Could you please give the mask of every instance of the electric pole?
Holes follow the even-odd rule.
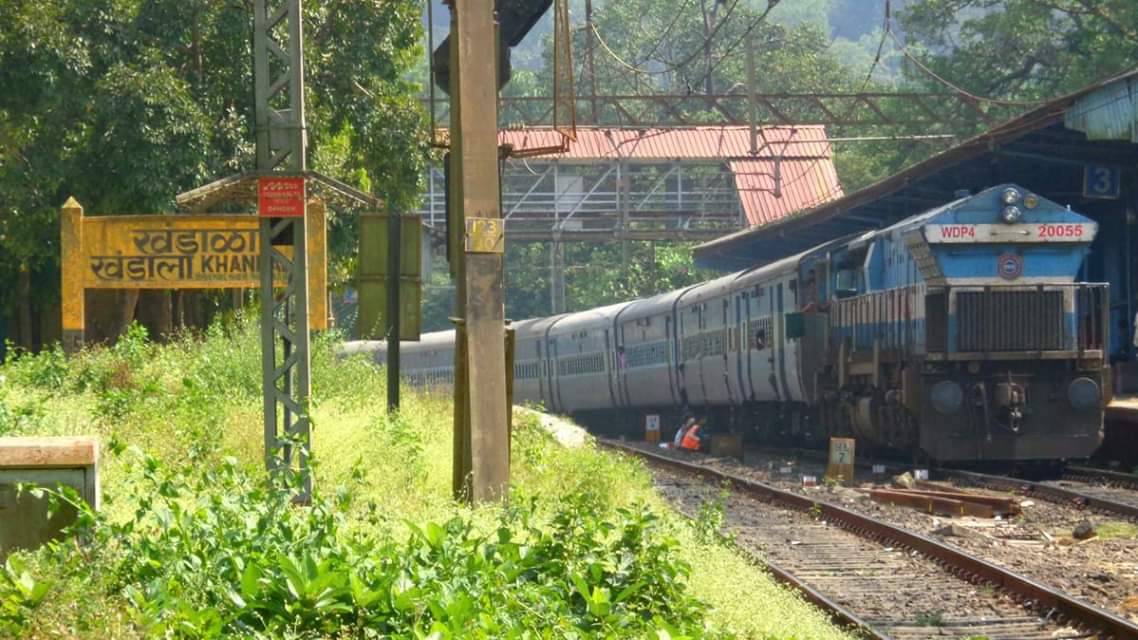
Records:
[[[296,502],[307,503],[311,500],[312,479],[308,464],[310,440],[309,400],[311,388],[307,266],[306,261],[306,217],[262,217],[260,224],[261,332],[265,453],[266,465],[272,473],[292,468],[295,445],[300,447],[299,468],[302,485]],[[303,38],[301,0],[254,0],[254,84],[257,170],[263,176],[275,175],[303,180],[306,169],[306,131],[303,76]],[[274,290],[274,272],[284,273],[287,286],[278,294]],[[291,256],[281,250],[290,246]],[[278,344],[282,358],[277,360]]]
[[[595,41],[596,35],[594,31],[592,0],[585,0],[586,25],[587,47],[587,61],[591,87],[591,112],[593,125],[600,125],[597,93],[597,80],[595,64]]]
[[[457,496],[473,502],[500,500],[507,495],[509,480],[509,408],[507,401],[503,274],[504,231],[500,209],[497,92],[499,84],[497,56],[486,53],[500,51],[494,15],[494,0],[465,0],[452,4],[450,60],[451,130],[451,206],[456,209],[450,219],[456,226],[462,246],[455,247],[457,292],[455,444],[454,487]]]

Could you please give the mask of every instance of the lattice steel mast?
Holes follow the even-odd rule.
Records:
[[[308,464],[310,440],[309,400],[311,388],[306,247],[306,217],[293,218],[263,218],[260,225],[261,323],[265,456],[269,471],[280,472],[298,462],[302,483],[298,501],[306,502],[311,498],[312,479]],[[306,130],[303,76],[303,36],[301,0],[254,0],[254,67],[257,170],[262,175],[303,175],[306,170]],[[286,288],[274,293],[274,272],[283,274]],[[291,259],[281,248],[292,247]],[[300,447],[299,455],[295,455],[294,447]]]

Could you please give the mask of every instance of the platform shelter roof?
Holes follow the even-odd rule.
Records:
[[[1133,206],[1134,196],[1125,187],[1134,183],[1138,154],[1138,68],[1050,101],[865,188],[839,197],[818,197],[816,204],[698,245],[694,253],[698,266],[726,270],[738,270],[763,265],[846,235],[879,228],[952,200],[955,193],[963,189],[974,193],[999,182],[1013,182],[1049,198],[1094,213]],[[1120,196],[1109,201],[1086,194],[1085,171],[1098,168],[1113,170],[1124,187]]]

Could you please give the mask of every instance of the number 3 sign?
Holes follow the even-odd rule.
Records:
[[[1084,168],[1084,178],[1083,193],[1084,197],[1102,199],[1118,199],[1120,195],[1120,169],[1116,167],[1087,164]]]

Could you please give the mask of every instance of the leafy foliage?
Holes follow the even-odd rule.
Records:
[[[112,0],[64,0],[49,3],[21,0],[0,2],[5,18],[0,25],[0,161],[0,278],[13,283],[21,270],[32,274],[34,299],[41,304],[58,300],[59,274],[58,210],[68,196],[75,196],[90,213],[150,213],[171,210],[176,193],[253,166],[252,55],[251,51],[252,3],[235,2],[119,2]],[[313,168],[380,196],[398,208],[407,208],[418,196],[420,175],[427,152],[422,114],[407,74],[420,54],[418,4],[410,0],[390,0],[383,2],[309,2],[305,9],[306,103]],[[331,241],[341,252],[354,238],[354,226],[330,210]],[[0,309],[13,305],[13,288],[0,288]]]
[[[89,547],[56,546],[53,561],[66,565],[100,560],[78,579],[94,582],[99,570],[112,577],[102,586],[122,593],[133,608],[134,624],[151,636],[197,638],[269,635],[386,637],[518,637],[528,631],[570,636],[639,636],[663,629],[672,637],[704,635],[699,604],[687,594],[684,582],[690,568],[675,557],[676,541],[652,512],[641,506],[598,515],[589,496],[576,496],[544,523],[532,501],[501,512],[494,535],[483,535],[470,521],[457,516],[444,524],[409,525],[412,533],[406,540],[348,530],[346,513],[355,495],[343,487],[330,499],[318,496],[313,506],[301,511],[291,505],[292,488],[268,483],[242,471],[236,459],[226,458],[220,465],[174,470],[151,457],[139,456],[129,503],[137,505],[132,518],[118,523],[87,511],[80,532],[91,540]],[[0,591],[4,623],[17,631],[48,592],[51,584],[35,580],[16,559],[10,561]],[[362,531],[383,530],[380,513],[370,511]],[[85,507],[74,495],[57,494],[57,498]]]
[[[912,0],[900,17],[908,36],[916,42],[923,62],[951,81],[981,96],[1019,100],[1047,99],[1132,68],[1138,60],[1138,5],[1128,0]],[[913,70],[908,74],[916,81],[936,87],[935,82]]]
[[[375,398],[385,376],[363,358],[335,359],[336,333],[313,337],[313,369],[317,500],[312,508],[293,507],[286,487],[267,483],[263,473],[257,324],[239,317],[233,325],[214,324],[202,338],[186,335],[156,346],[136,327],[113,348],[90,348],[67,360],[48,351],[0,363],[0,405],[16,412],[34,406],[35,419],[14,422],[19,435],[96,434],[102,441],[103,506],[98,516],[82,510],[78,546],[70,538],[34,553],[18,554],[0,581],[0,637],[41,638],[249,637],[254,638],[373,637],[712,637],[735,632],[747,638],[845,638],[820,615],[720,543],[701,543],[690,526],[661,505],[642,464],[588,447],[564,450],[530,413],[516,415],[511,461],[511,505],[468,509],[450,500],[451,411],[445,397],[406,392],[399,415],[386,414]],[[104,397],[112,391],[133,394],[114,416],[102,413]],[[59,507],[80,501],[73,491],[49,492]]]

